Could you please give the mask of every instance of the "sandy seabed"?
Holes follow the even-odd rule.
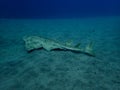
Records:
[[[120,16],[108,16],[110,17],[104,16],[106,17],[79,18],[69,19],[0,19],[0,90],[120,90]],[[40,50],[36,50],[28,54],[25,49],[23,40],[22,38],[27,35],[34,35],[41,36],[49,38],[65,43],[66,41],[73,40],[73,46],[77,43],[81,42],[81,46],[83,47],[93,40],[94,44],[94,50],[97,57],[93,57],[80,53],[76,53],[69,51],[53,51],[49,52],[44,50],[45,49]]]

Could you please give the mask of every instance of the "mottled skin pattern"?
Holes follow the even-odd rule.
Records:
[[[27,51],[31,51],[36,49],[43,48],[48,51],[54,50],[54,49],[69,50],[79,52],[85,53],[89,55],[94,56],[93,51],[91,46],[89,45],[84,49],[79,48],[64,44],[62,44],[54,40],[48,39],[49,38],[44,38],[36,36],[31,36],[27,37],[24,37],[23,39],[25,42],[25,46],[27,50]]]

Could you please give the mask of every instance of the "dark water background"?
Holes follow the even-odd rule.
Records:
[[[72,17],[78,17],[101,16],[108,15],[106,16],[116,15],[120,15],[120,0],[0,0],[0,17],[9,18],[48,18],[63,17],[67,18]]]

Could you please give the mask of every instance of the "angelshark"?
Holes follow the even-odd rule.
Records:
[[[85,49],[78,47],[80,45],[77,44],[76,46],[66,45],[68,44],[63,44],[57,41],[50,39],[37,36],[26,36],[28,37],[24,37],[23,39],[25,43],[25,47],[28,52],[31,51],[38,49],[43,48],[48,51],[55,50],[55,49],[66,50],[70,50],[71,51],[84,53],[91,56],[95,56],[93,50],[93,46],[92,48],[93,44],[92,43],[88,44]]]

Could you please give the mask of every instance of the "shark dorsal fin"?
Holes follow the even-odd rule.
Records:
[[[79,43],[74,46],[76,48],[80,48],[81,43]]]

